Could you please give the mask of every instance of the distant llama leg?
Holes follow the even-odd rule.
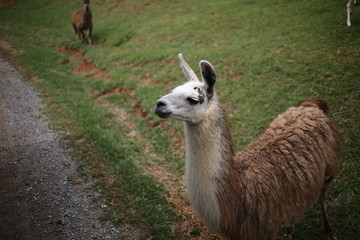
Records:
[[[80,32],[77,28],[75,24],[72,24],[74,31],[75,36],[78,42],[81,42],[81,37]]]
[[[352,9],[354,5],[355,3],[356,5],[356,0],[349,0],[347,4],[347,26],[350,27],[351,25],[351,19]]]
[[[91,45],[92,45],[92,41],[91,37],[92,33],[92,25],[91,25],[88,30],[87,37],[88,35],[88,44]]]

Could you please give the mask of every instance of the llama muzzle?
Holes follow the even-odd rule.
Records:
[[[167,106],[165,102],[161,100],[159,100],[156,102],[155,113],[156,114],[161,118],[165,119],[169,117],[172,113],[171,111],[167,110],[166,106]]]

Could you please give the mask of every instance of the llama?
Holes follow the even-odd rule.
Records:
[[[254,240],[266,240],[275,238],[279,230],[281,224],[290,227],[302,218],[308,209],[320,198],[321,207],[327,239],[336,240],[329,225],[326,209],[326,196],[328,189],[338,170],[340,146],[338,133],[335,125],[328,116],[328,106],[326,102],[321,100],[305,100],[296,107],[290,108],[276,118],[267,128],[256,141],[251,143],[237,154],[234,153],[232,140],[225,114],[218,100],[215,90],[216,74],[214,68],[208,61],[203,60],[199,63],[203,82],[200,82],[181,54],[179,54],[180,64],[188,81],[156,101],[155,114],[164,119],[171,118],[184,121],[184,127],[186,151],[185,179],[189,201],[192,206],[210,228],[231,239]]]
[[[356,0],[349,0],[347,4],[347,26],[350,27],[351,25],[351,20],[350,18],[352,13],[352,9],[355,4],[356,4]]]
[[[71,22],[73,26],[75,34],[79,42],[82,43],[84,42],[85,35],[84,31],[88,30],[87,34],[88,38],[88,42],[90,46],[92,43],[91,37],[93,25],[92,22],[92,14],[89,6],[90,4],[90,0],[83,0],[84,10],[78,10],[74,11],[71,17]]]

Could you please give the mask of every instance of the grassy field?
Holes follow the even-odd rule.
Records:
[[[70,23],[71,12],[82,7],[82,1],[29,0],[25,1],[0,1],[0,45],[4,54],[26,74],[28,82],[35,87],[44,99],[47,106],[45,110],[53,121],[53,127],[61,131],[74,147],[83,171],[94,178],[98,189],[104,193],[104,199],[99,199],[108,210],[105,217],[117,224],[126,224],[129,228],[141,232],[142,238],[167,239],[216,238],[193,218],[187,204],[183,186],[184,156],[182,125],[175,121],[162,121],[153,114],[155,100],[185,79],[178,64],[177,53],[182,52],[190,65],[197,71],[198,60],[207,59],[215,66],[218,75],[217,92],[228,113],[236,151],[240,149],[257,137],[268,123],[281,112],[305,98],[316,97],[329,101],[332,116],[340,130],[343,144],[341,170],[329,194],[329,213],[331,222],[339,240],[358,239],[360,235],[360,139],[360,9],[354,9],[351,28],[346,28],[345,1],[285,0],[268,0],[258,1],[232,0],[218,1],[162,0],[152,1],[136,0],[126,1],[104,0],[91,0],[94,26],[92,46],[77,44]],[[322,219],[316,204],[296,227],[294,239],[322,239]]]

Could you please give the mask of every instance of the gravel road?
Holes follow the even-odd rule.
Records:
[[[109,222],[99,220],[103,213],[101,208],[92,200],[100,195],[91,189],[91,183],[84,179],[78,174],[77,165],[71,158],[71,151],[56,133],[49,129],[47,119],[40,111],[42,107],[41,101],[29,85],[21,81],[21,76],[14,67],[0,57],[0,239],[4,240],[9,239],[50,239],[54,240],[61,239],[119,239],[124,233]]]

